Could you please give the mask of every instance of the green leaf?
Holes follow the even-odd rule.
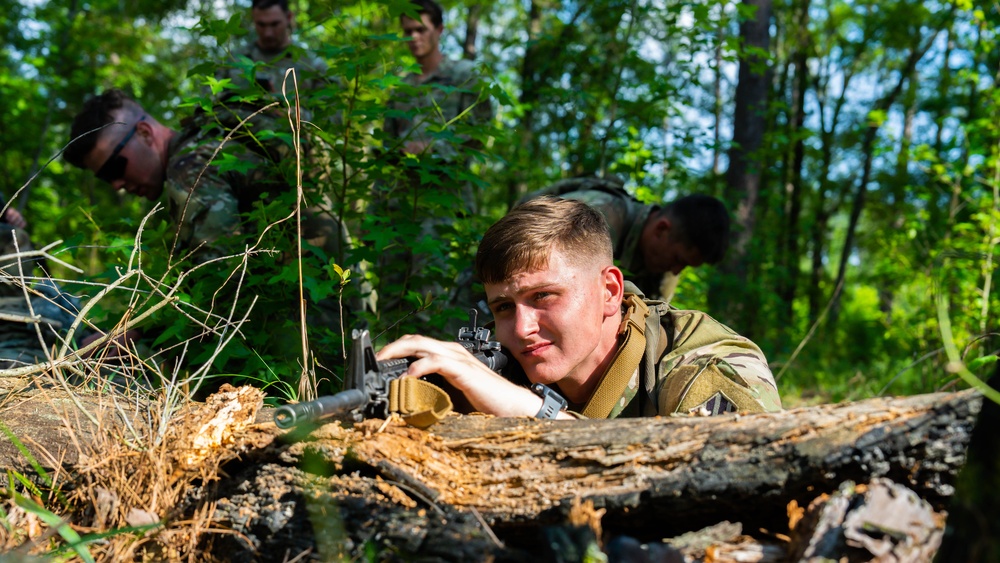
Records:
[[[968,363],[968,369],[972,371],[984,366],[993,364],[998,362],[998,355],[990,355],[974,359]]]
[[[69,526],[66,520],[49,511],[34,501],[15,492],[13,494],[16,504],[28,512],[35,515],[49,526],[55,529],[64,540],[68,543],[70,548],[86,563],[94,563],[94,558],[78,533]]]
[[[215,161],[218,170],[222,173],[233,172],[237,172],[241,174],[245,174],[257,168],[258,164],[248,160],[244,160],[225,152],[221,157]]]

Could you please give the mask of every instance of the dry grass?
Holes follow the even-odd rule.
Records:
[[[47,298],[31,289],[38,279],[26,276],[21,252],[0,257],[0,265],[9,265],[0,282],[22,290],[26,311],[15,320],[37,334],[37,363],[0,370],[0,380],[9,391],[0,408],[8,409],[27,396],[60,419],[71,455],[70,473],[64,472],[66,450],[60,454],[53,443],[41,443],[29,436],[8,436],[20,445],[30,471],[9,474],[0,507],[0,550],[16,555],[68,555],[71,559],[102,561],[145,560],[193,561],[204,559],[198,548],[208,534],[232,534],[212,524],[212,506],[198,504],[205,485],[219,479],[221,465],[267,438],[267,433],[248,432],[263,401],[263,391],[250,387],[234,388],[226,385],[204,403],[191,403],[191,395],[206,378],[211,361],[186,371],[141,355],[132,344],[119,338],[154,313],[167,307],[199,324],[216,342],[216,354],[236,335],[248,312],[237,318],[235,305],[226,317],[182,304],[176,297],[179,286],[192,271],[180,275],[178,282],[168,288],[143,273],[136,253],[118,280],[104,287],[82,307],[71,326],[58,333],[34,314],[33,305]],[[126,291],[130,305],[120,322],[101,338],[74,351],[71,335],[86,324],[87,313],[103,298]],[[253,250],[234,258],[245,268]],[[128,381],[155,383],[150,387],[121,384]],[[53,261],[47,247],[38,253]],[[87,544],[74,548],[78,536]],[[135,246],[140,247],[141,228]]]
[[[226,385],[204,403],[192,403],[193,394],[205,382],[215,358],[238,333],[254,306],[255,298],[245,298],[238,289],[254,256],[273,251],[260,247],[265,233],[279,223],[292,220],[301,225],[302,185],[300,131],[301,123],[294,72],[286,80],[295,98],[284,97],[297,161],[297,204],[289,214],[268,226],[245,252],[212,260],[183,271],[175,269],[185,262],[169,257],[177,281],[151,277],[143,270],[142,237],[148,219],[163,210],[158,204],[143,220],[135,236],[134,249],[116,281],[99,285],[66,327],[37,316],[33,304],[50,299],[38,292],[37,283],[49,278],[32,277],[31,260],[46,259],[80,275],[81,271],[52,254],[59,241],[36,251],[26,247],[24,237],[13,231],[9,245],[0,237],[0,288],[17,288],[25,308],[13,319],[0,317],[0,323],[18,323],[37,337],[34,362],[0,362],[0,399],[0,418],[29,394],[39,410],[58,417],[67,448],[11,432],[7,437],[18,446],[28,471],[8,471],[6,483],[0,487],[0,548],[4,561],[37,556],[86,561],[205,561],[199,548],[210,535],[236,533],[213,524],[213,506],[204,502],[203,489],[221,476],[220,466],[249,449],[268,443],[274,434],[253,422],[264,398],[262,391],[249,387],[234,388]],[[201,330],[198,335],[154,353],[141,352],[127,336],[154,314],[180,315]],[[178,298],[184,282],[204,268],[231,267],[230,281],[237,283],[236,297],[221,311],[213,301],[205,310]],[[98,329],[89,322],[90,312],[106,299],[126,305],[119,321],[83,346],[73,346],[75,333]],[[185,354],[194,340],[214,342],[214,353],[201,366],[190,366]],[[297,388],[301,397],[315,396],[316,372],[303,368]],[[302,309],[302,358],[310,357]],[[301,246],[298,247],[300,304],[302,308]],[[220,143],[220,148],[256,113],[247,118]]]

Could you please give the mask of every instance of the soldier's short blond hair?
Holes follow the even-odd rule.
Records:
[[[488,229],[479,246],[475,261],[475,271],[481,282],[489,284],[501,283],[522,272],[535,270],[545,267],[553,250],[562,250],[573,263],[597,264],[603,267],[613,265],[613,249],[608,225],[600,213],[583,202],[547,196],[523,202]]]

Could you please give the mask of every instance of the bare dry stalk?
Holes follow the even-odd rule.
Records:
[[[82,271],[54,255],[61,242],[0,257],[0,268],[9,260],[19,261],[16,276],[0,270],[0,282],[16,285],[27,303],[28,315],[17,318],[35,330],[41,352],[38,363],[0,370],[0,378],[28,378],[44,391],[38,393],[66,428],[77,459],[70,474],[60,469],[51,471],[51,487],[68,499],[68,506],[51,501],[43,508],[65,517],[70,526],[81,534],[131,528],[87,545],[97,561],[143,560],[196,561],[207,536],[214,534],[241,535],[213,524],[214,505],[198,505],[198,488],[219,479],[221,466],[250,446],[239,430],[252,424],[264,394],[257,389],[224,387],[204,405],[192,404],[192,393],[209,377],[213,361],[240,332],[257,300],[250,295],[249,306],[238,305],[251,259],[274,250],[262,248],[265,233],[294,216],[301,232],[303,195],[300,128],[302,123],[295,74],[291,74],[295,91],[294,106],[286,99],[297,162],[297,202],[292,213],[267,225],[242,253],[217,258],[182,271],[175,256],[169,258],[167,271],[157,278],[144,272],[142,241],[148,220],[163,209],[159,204],[144,217],[136,233],[133,250],[117,278],[109,283],[75,282],[102,286],[83,304],[64,334],[55,336],[33,310],[32,299],[46,298],[31,286],[42,279],[31,277],[19,263],[26,258],[44,258],[80,275]],[[0,502],[0,550],[40,555],[59,540],[55,527],[47,525],[38,515],[17,505],[9,496]],[[114,343],[119,337],[158,314],[175,314],[188,320],[202,333],[151,354],[143,354],[131,344]],[[231,305],[217,313],[214,295],[207,310],[178,299],[186,281],[203,268],[217,268],[224,263],[233,267],[224,283],[235,282],[236,295]],[[88,319],[105,301],[124,304],[124,313],[109,331],[85,346],[74,349],[74,338],[85,328],[97,329]],[[298,247],[303,372],[299,384],[302,397],[315,396],[315,371],[310,369],[300,240]],[[207,336],[215,344],[209,359],[200,366],[186,364],[188,345]],[[67,459],[46,449],[48,445],[25,440],[43,467],[61,468]],[[245,119],[218,145],[217,153],[249,119],[277,105],[276,101]],[[59,406],[53,396],[68,399],[71,407]],[[173,362],[162,361],[168,352],[178,357]],[[133,382],[151,382],[153,390]],[[9,394],[3,402],[16,400]]]

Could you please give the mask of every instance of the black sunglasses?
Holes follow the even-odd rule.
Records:
[[[118,180],[123,177],[128,163],[127,157],[121,156],[120,153],[136,132],[138,122],[144,120],[146,116],[144,114],[137,122],[130,131],[115,148],[102,166],[96,173],[96,177],[105,182],[110,184]]]

